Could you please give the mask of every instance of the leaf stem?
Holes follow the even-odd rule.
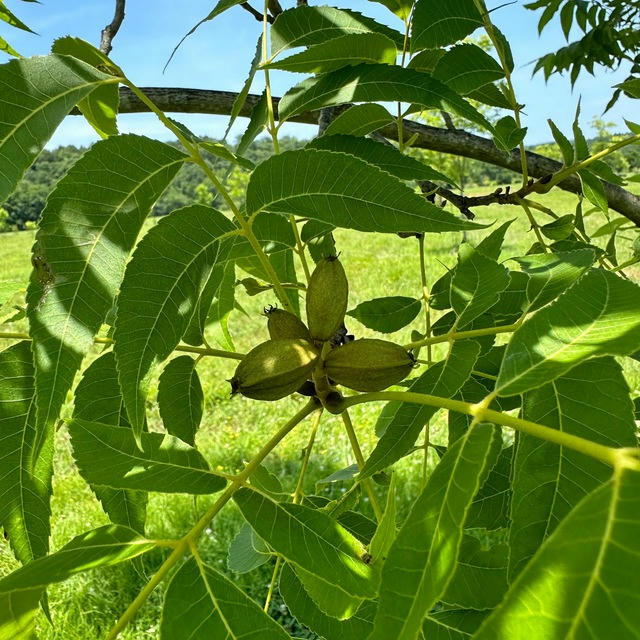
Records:
[[[460,339],[465,339],[497,334],[515,332],[522,324],[524,316],[514,324],[463,331],[451,331],[439,336],[435,336],[412,342],[405,344],[404,348],[408,350],[420,346],[454,341]]]
[[[425,338],[430,339],[431,337],[431,333],[430,298],[430,293],[427,284],[426,268],[424,254],[424,233],[418,237],[419,243],[420,263],[420,267],[422,290],[422,299],[424,304],[425,316]],[[431,343],[427,343],[427,358],[429,365],[432,363],[432,347]]]
[[[630,457],[620,455],[625,449],[618,449],[599,444],[569,433],[564,432],[536,423],[487,408],[487,399],[492,399],[495,394],[491,394],[484,401],[474,404],[458,400],[411,392],[382,391],[373,393],[368,393],[346,398],[341,403],[340,408],[345,410],[358,404],[376,401],[385,401],[406,402],[442,408],[473,416],[477,423],[484,421],[506,426],[528,434],[574,450],[601,461],[613,467],[619,466],[623,457],[625,461]],[[637,466],[640,468],[640,460]]]
[[[268,613],[269,608],[273,593],[275,585],[282,561],[282,557],[279,553],[276,558],[276,561],[269,586],[268,591],[263,608],[264,612]]]
[[[364,468],[365,462],[351,419],[347,410],[345,409],[341,415],[347,434],[349,438],[354,455],[359,468],[360,469]],[[380,521],[382,517],[382,512],[378,504],[370,479],[366,478],[363,482],[366,491],[370,499],[373,510],[377,520]]]
[[[175,347],[174,351],[193,353],[203,356],[210,356],[238,360],[242,360],[245,354],[229,351],[217,349],[213,349],[209,347],[196,347],[182,344]],[[0,339],[32,340],[32,338],[28,333],[18,332],[0,332]],[[94,337],[93,343],[98,344],[102,344],[109,345],[113,344],[114,340],[110,338],[100,337]]]
[[[319,408],[315,400],[311,400],[284,425],[277,432],[259,451],[236,477],[214,504],[200,519],[196,524],[184,537],[177,541],[175,548],[108,633],[105,640],[114,640],[133,618],[155,588],[172,568],[191,547],[213,518],[226,504],[273,449],[304,419]]]
[[[535,234],[538,242],[546,253],[549,249],[541,233],[540,228],[531,211],[528,205],[524,199],[518,199],[518,203],[524,210]]]

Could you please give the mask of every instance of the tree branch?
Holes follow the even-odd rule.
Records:
[[[404,120],[403,128],[408,138],[417,133],[413,146],[449,154],[471,158],[520,173],[521,169],[520,153],[518,149],[507,152],[499,150],[491,140],[459,129],[450,130],[427,126],[411,120]],[[176,88],[142,88],[143,92],[163,111],[170,112],[229,115],[237,94],[232,92]],[[617,185],[603,181],[604,187],[610,207],[640,226],[640,198]],[[540,180],[562,169],[561,163],[547,157],[528,151],[526,155],[530,175]],[[147,107],[127,88],[120,88],[120,113],[133,113],[149,111]],[[579,178],[573,175],[556,185],[564,190],[578,194],[582,192]],[[290,121],[318,125],[318,112],[305,112],[291,118]],[[253,108],[261,96],[249,94],[239,114],[244,117],[249,117]],[[379,130],[387,139],[397,140],[397,129],[395,123]],[[334,118],[352,105],[347,104],[334,107]],[[273,98],[277,118],[278,98]],[[535,184],[543,184],[538,180]]]
[[[239,5],[247,11],[253,16],[254,16],[257,21],[262,22],[263,20],[263,14],[250,5],[248,2],[244,2]],[[273,17],[268,14],[267,19],[268,23],[273,23]]]
[[[112,40],[116,35],[123,21],[125,13],[125,0],[116,0],[114,16],[112,22],[103,29],[101,33],[101,40],[99,48],[105,55],[109,55],[112,49]]]

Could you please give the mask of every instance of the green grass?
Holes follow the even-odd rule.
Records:
[[[233,361],[206,358],[197,366],[205,393],[205,412],[197,443],[213,467],[232,472],[240,468],[283,421],[301,406],[302,399],[290,398],[274,404],[229,397],[228,382],[236,365]],[[161,550],[144,557],[141,562],[83,574],[63,584],[50,587],[49,594],[55,625],[41,624],[41,637],[50,640],[90,640],[102,637],[160,563],[165,554]],[[350,306],[375,297],[390,295],[419,296],[418,243],[414,238],[402,239],[394,236],[337,231],[336,240],[350,283]],[[81,532],[108,522],[99,504],[73,466],[67,431],[63,426],[57,434],[52,527],[52,549],[56,549]],[[152,494],[148,522],[148,534],[153,537],[176,537],[185,533],[214,498],[199,498],[196,502],[188,496]],[[316,481],[354,462],[349,443],[338,419],[327,415],[322,423],[305,482],[305,491],[312,492]],[[230,325],[238,351],[246,351],[267,337],[266,324],[260,310],[276,300],[270,292],[251,297],[240,291],[237,298],[249,317],[236,313]],[[29,258],[34,232],[0,234],[0,280],[27,281],[30,268]],[[200,544],[206,561],[225,571],[226,551],[242,520],[234,506],[230,504],[207,530]],[[309,423],[301,424],[267,460],[267,467],[279,476],[288,490],[293,491],[303,449],[308,441]],[[495,206],[476,211],[480,220],[501,222],[515,217],[502,254],[506,257],[523,254],[535,239],[520,208]],[[430,284],[456,261],[455,246],[460,237],[449,234],[426,237],[426,264]],[[161,606],[161,590],[157,590],[122,637],[130,640],[157,637]],[[422,458],[416,453],[398,463],[400,516],[420,489]],[[365,454],[375,445],[374,424],[380,405],[357,406],[352,417]],[[269,564],[249,574],[232,578],[260,602],[264,599],[273,566]],[[576,197],[558,190],[539,199],[560,215],[574,211]],[[0,548],[0,575],[17,567],[6,546]],[[153,388],[149,408],[151,428],[160,428]],[[444,443],[446,424],[441,417],[433,426],[434,438]],[[348,328],[358,336],[374,335],[352,319]],[[595,214],[586,220],[590,229],[595,229],[605,221],[601,214]],[[322,494],[333,498],[344,488],[336,485],[320,489]],[[288,624],[292,621],[281,612],[276,598],[271,612]],[[398,343],[409,340],[409,328],[392,336]],[[637,389],[639,377],[637,370],[629,369],[630,384]],[[10,330],[26,330],[25,321],[2,328]],[[467,234],[474,244],[486,231]],[[419,315],[415,326],[422,328],[424,319]],[[631,269],[628,275],[638,278],[640,271]],[[382,501],[385,489],[376,488]],[[362,498],[365,509],[369,509],[366,498]]]

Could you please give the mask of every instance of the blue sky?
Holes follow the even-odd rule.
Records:
[[[139,86],[176,86],[237,91],[243,84],[261,27],[259,23],[240,7],[235,7],[203,26],[184,42],[164,74],[162,69],[171,51],[181,36],[210,11],[215,2],[210,0],[129,0],[124,23],[114,42],[112,57]],[[592,117],[601,115],[611,94],[610,86],[625,79],[625,72],[600,71],[596,77],[582,74],[572,92],[567,78],[555,77],[545,84],[542,74],[531,77],[531,61],[563,44],[564,38],[558,25],[552,24],[538,38],[537,29],[538,14],[524,9],[524,2],[518,1],[493,12],[493,21],[508,35],[517,65],[513,78],[518,100],[525,105],[524,124],[529,127],[528,144],[551,140],[546,120],[550,117],[565,131],[569,132],[578,97],[582,98],[582,123],[586,132],[591,133],[589,123]],[[46,54],[54,38],[70,34],[98,44],[102,27],[110,21],[113,13],[113,0],[41,0],[41,4],[7,0],[6,4],[39,35],[35,36],[11,29],[0,23],[0,33],[24,56]],[[97,138],[92,130],[80,117],[68,117],[48,144],[50,148],[62,144],[88,145]],[[167,140],[170,136],[151,114],[124,114],[118,119],[121,132],[135,132]],[[227,117],[179,114],[178,118],[198,134],[220,137],[226,127]],[[341,4],[399,28],[402,24],[379,3],[363,0]],[[623,98],[605,117],[623,129],[622,116],[638,121],[636,102]],[[304,76],[273,71],[271,78],[274,95],[280,95]],[[303,137],[315,135],[312,127],[292,124],[282,128],[282,132]],[[231,141],[243,130],[247,120],[239,119],[232,130]],[[260,76],[251,91],[258,93],[262,88]],[[283,7],[294,6],[294,0],[280,0]],[[501,0],[488,3],[489,8],[502,4]],[[263,4],[258,0],[254,0],[254,7]]]

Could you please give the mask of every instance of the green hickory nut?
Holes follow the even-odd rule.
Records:
[[[347,308],[348,298],[348,283],[344,269],[337,256],[325,258],[318,262],[310,278],[306,295],[306,311],[309,330],[313,340],[326,341],[331,339],[337,330],[341,328]]]
[[[331,380],[353,390],[367,392],[380,391],[403,380],[415,365],[413,356],[398,344],[383,340],[364,338],[346,344],[330,351],[325,358],[325,371]]]
[[[309,331],[305,324],[294,314],[285,310],[272,307],[264,310],[268,318],[267,325],[269,335],[272,340],[301,338],[311,342],[311,336]]]
[[[306,382],[317,362],[320,354],[313,344],[303,339],[278,339],[265,342],[255,347],[241,360],[231,381],[232,394],[239,393],[246,397],[259,400],[275,401],[292,394]]]

